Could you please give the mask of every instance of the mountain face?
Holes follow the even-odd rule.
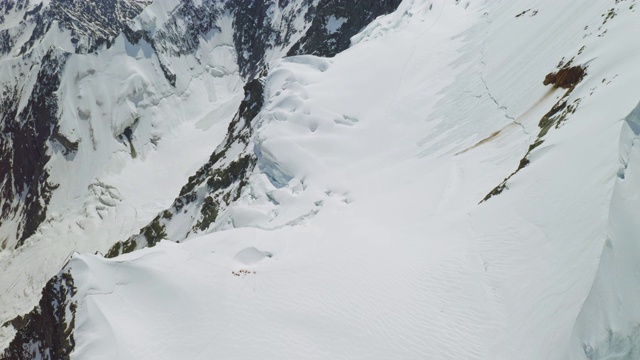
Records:
[[[348,41],[335,41],[335,33],[318,29],[331,16],[326,9],[332,9],[345,22],[349,14],[357,14],[340,34],[348,38],[356,33],[377,16],[391,11],[398,5],[398,1],[389,1],[376,5],[372,10],[358,11],[363,4],[337,6],[331,2],[323,3],[310,1],[273,3],[248,1],[242,2],[205,1],[198,4],[192,1],[179,2],[170,10],[162,8],[164,4],[158,4],[159,11],[167,11],[161,25],[158,26],[154,7],[142,15],[139,23],[127,24],[142,12],[147,3],[132,1],[109,1],[99,2],[55,0],[45,6],[40,2],[28,11],[28,3],[8,1],[3,4],[4,22],[2,52],[14,71],[6,77],[3,95],[3,136],[8,137],[3,143],[2,161],[3,177],[2,219],[12,218],[19,228],[4,240],[4,247],[20,245],[35,232],[44,219],[52,187],[58,186],[48,182],[48,169],[44,168],[51,158],[46,154],[47,142],[56,142],[65,156],[77,152],[79,143],[61,132],[58,118],[61,111],[57,92],[64,72],[66,59],[72,54],[90,54],[97,56],[111,48],[118,35],[131,46],[148,46],[155,56],[166,81],[172,86],[176,87],[176,76],[172,71],[170,58],[191,56],[198,51],[202,39],[222,32],[220,22],[228,18],[232,23],[228,36],[232,36],[239,72],[243,79],[253,79],[292,45],[317,47],[322,55],[332,55],[348,47]],[[317,16],[321,16],[322,20],[313,20],[314,40],[298,39],[309,30],[306,24]],[[18,87],[30,81],[37,83],[35,88]],[[42,69],[36,76],[32,71],[35,65]],[[27,141],[19,136],[39,136]],[[29,97],[26,106],[18,103]],[[20,14],[23,19],[14,24]],[[24,74],[27,66],[31,74]]]
[[[110,41],[119,33],[128,21],[140,13],[142,6],[136,2],[110,1],[95,3],[80,1],[53,1],[44,9],[42,3],[27,11],[28,1],[5,1],[2,5],[2,30],[0,52],[5,61],[3,76],[2,125],[2,149],[0,157],[2,185],[2,219],[17,224],[17,228],[11,228],[16,233],[4,237],[1,247],[20,245],[35,232],[46,216],[46,208],[51,196],[51,191],[56,185],[49,182],[46,167],[51,158],[47,151],[49,141],[55,141],[66,154],[77,150],[78,144],[71,141],[61,134],[56,120],[59,110],[59,101],[56,92],[60,85],[60,78],[70,53],[50,45],[34,50],[34,44],[53,32],[69,32],[70,47],[77,53],[84,53]],[[57,29],[52,30],[52,24],[57,24]],[[32,87],[24,87],[28,81]]]
[[[393,358],[476,359],[632,359],[640,358],[640,270],[637,238],[640,113],[636,88],[640,50],[632,34],[639,28],[635,0],[598,0],[588,3],[551,0],[484,1],[190,0],[36,1],[0,0],[0,127],[0,269],[0,341],[5,359]]]
[[[232,144],[243,141],[233,131],[250,131],[248,124],[260,107],[262,85],[259,78],[296,43],[307,43],[302,37],[313,25],[323,52],[330,56],[349,47],[349,42],[334,42],[335,33],[318,29],[331,13],[328,1],[161,1],[153,2],[120,0],[95,2],[85,1],[53,0],[49,2],[3,1],[0,5],[0,44],[2,96],[2,141],[0,145],[0,237],[5,276],[1,281],[7,293],[1,298],[4,341],[10,340],[9,319],[25,313],[36,303],[39,290],[75,250],[119,252],[116,242],[143,246],[162,239],[155,214],[175,203],[168,211],[179,208],[181,201],[195,202],[193,210],[205,214],[190,225],[194,231],[207,229],[215,218],[211,195],[180,192],[181,185],[188,189],[196,179],[212,184],[211,194],[220,188],[230,194],[232,185],[242,180],[255,161],[250,155],[228,165],[215,164]],[[378,16],[394,11],[400,1],[388,1],[369,11],[355,11],[362,5],[345,3],[334,9],[343,21],[341,34],[349,38]],[[125,170],[136,168],[141,161],[157,169],[142,176]],[[125,198],[120,183],[137,184],[129,188],[131,195],[146,187],[145,195]],[[231,172],[216,181],[212,176],[215,166],[227,166]],[[182,163],[172,170],[164,155],[176,155],[169,163]],[[174,240],[182,240],[188,235],[188,228]],[[119,233],[103,230],[118,226]],[[50,337],[40,350],[52,345]],[[245,87],[249,98],[243,101]],[[324,20],[314,21],[320,13]],[[147,186],[157,181],[155,189]]]

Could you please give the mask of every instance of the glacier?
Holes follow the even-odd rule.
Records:
[[[15,199],[13,218],[2,218],[0,230],[7,239],[0,256],[1,317],[4,358],[139,359],[271,358],[488,359],[633,359],[640,358],[640,279],[637,193],[640,122],[637,62],[640,50],[633,35],[639,29],[635,0],[555,1],[405,0],[360,16],[358,3],[352,12],[333,1],[239,2],[238,9],[228,9],[228,1],[159,1],[130,5],[140,11],[103,43],[88,34],[74,46],[72,29],[52,28],[27,54],[4,53],[0,70],[1,83],[24,86],[16,110],[38,105],[38,75],[57,74],[46,70],[51,63],[63,69],[56,82],[57,123],[45,147],[50,194],[43,222],[23,241],[15,233],[24,226],[23,200]],[[584,69],[585,76],[566,88],[542,84],[547,75],[574,66]],[[27,24],[5,24],[15,42],[27,42]],[[258,12],[264,29],[238,28],[241,20],[252,26],[252,10]],[[27,74],[30,58],[39,70]],[[55,336],[39,331],[44,323]]]

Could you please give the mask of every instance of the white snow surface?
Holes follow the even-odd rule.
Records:
[[[0,266],[3,274],[0,278],[0,323],[30,311],[37,303],[40,292],[46,281],[62,267],[74,251],[85,252],[106,252],[112,244],[135,234],[161,211],[169,207],[187,180],[209,157],[225,136],[227,128],[243,97],[243,81],[239,74],[232,37],[231,20],[227,17],[219,17],[218,24],[222,31],[201,42],[196,54],[166,60],[179,75],[174,89],[166,82],[158,61],[158,56],[143,39],[138,45],[130,44],[122,34],[109,49],[97,54],[72,54],[67,62],[58,93],[60,108],[60,132],[71,141],[78,141],[78,152],[65,155],[54,142],[50,147],[52,157],[47,166],[50,173],[50,182],[61,186],[53,192],[45,222],[23,246],[13,250],[13,242],[0,253]],[[0,69],[0,80],[16,83],[14,64],[22,66],[20,58],[8,58]],[[61,42],[56,36],[69,41],[61,31],[53,30],[34,51],[40,58],[50,45]],[[0,239],[12,239],[18,223],[0,223]],[[0,348],[5,347],[10,339],[9,328],[1,327],[0,332]],[[131,143],[122,135],[126,127],[134,128]],[[34,76],[26,86],[33,86]],[[19,107],[24,107],[27,99]]]
[[[99,255],[75,254],[68,265],[78,286],[74,359],[418,359],[634,359],[640,357],[640,271],[638,233],[640,162],[640,97],[638,93],[640,48],[634,35],[640,28],[634,0],[608,1],[509,0],[493,1],[405,0],[396,12],[377,20],[352,39],[353,47],[331,59],[303,56],[284,59],[272,68],[265,82],[265,105],[254,123],[253,149],[259,161],[241,198],[217,221],[214,231],[179,244],[167,242],[108,260]],[[142,190],[161,194],[167,186],[179,186],[177,176],[157,169],[177,147],[154,148],[141,139],[142,156],[156,161],[122,163],[112,154],[104,164],[114,167],[103,183],[118,184],[118,197],[107,186],[97,185],[97,202],[135,201]],[[542,85],[545,75],[570,59],[587,67],[587,75],[565,100],[577,107],[559,127],[552,127],[502,193],[480,204],[485,195],[514,171],[539,132],[538,122],[567,91]],[[145,102],[167,103],[153,116],[168,116],[176,103],[196,97],[210,84],[184,86],[185,98],[139,99],[147,83],[144,73],[130,80],[132,97],[114,108],[126,114],[143,111]],[[176,120],[175,143],[185,144],[204,135],[193,128],[219,126],[203,112],[199,126]],[[134,209],[145,209],[147,220],[170,202],[169,195],[150,205],[142,194]],[[231,90],[208,110],[230,114],[224,104],[240,102]],[[175,171],[191,174],[207,155],[184,149],[194,162]],[[95,68],[108,75],[94,84],[121,80],[96,60]],[[131,214],[114,216],[129,230]],[[102,123],[110,131],[120,127],[114,121]],[[114,220],[113,232],[123,228]],[[606,17],[612,7],[617,15]]]
[[[47,165],[48,183],[59,185],[52,193],[45,220],[27,241],[15,250],[21,224],[16,218],[0,222],[0,294],[0,324],[33,310],[45,283],[60,270],[75,251],[82,253],[106,252],[113,244],[135,235],[162,211],[170,206],[190,177],[203,165],[225,137],[228,127],[243,98],[244,79],[240,76],[234,40],[234,14],[227,12],[217,15],[214,29],[200,38],[196,52],[179,55],[169,51],[175,44],[163,38],[155,39],[155,49],[143,39],[132,45],[123,34],[116,38],[114,44],[90,54],[75,54],[70,31],[54,26],[36,42],[26,56],[17,51],[30,39],[34,24],[24,24],[22,13],[10,12],[0,27],[18,35],[12,52],[0,57],[0,87],[8,89],[19,86],[23,95],[18,106],[18,112],[27,105],[43,57],[52,47],[59,53],[69,53],[69,58],[60,76],[57,123],[60,135],[79,147],[67,154],[64,146],[54,140],[46,144],[51,157]],[[291,43],[278,44],[271,37],[263,65],[268,66],[282,57],[310,24],[305,20],[306,8],[298,1],[292,1],[281,8],[274,3],[267,15],[273,26],[291,34]],[[144,29],[153,37],[158,29],[163,29],[185,2],[174,0],[159,0],[150,4],[129,24],[134,31]],[[174,222],[167,229],[169,235],[181,239],[191,226]],[[0,349],[4,349],[14,335],[12,326],[0,328]],[[176,77],[174,87],[164,73],[166,69]],[[215,7],[224,8],[224,2],[215,2]],[[180,213],[193,220],[191,213]],[[130,130],[130,140],[125,133]]]
[[[327,33],[332,34],[336,33],[342,26],[347,20],[346,18],[337,18],[334,16],[330,16],[327,23],[325,27],[327,32]]]

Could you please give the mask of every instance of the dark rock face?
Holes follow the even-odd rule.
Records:
[[[6,54],[10,52],[14,45],[14,41],[8,29],[7,29],[0,31],[0,55]]]
[[[289,49],[288,55],[310,54],[324,56],[332,56],[349,47],[351,38],[378,16],[393,12],[402,0],[385,0],[381,1],[363,0],[358,2],[338,0],[322,0],[316,7],[313,0],[281,0],[256,1],[252,0],[237,0],[224,2],[205,0],[198,6],[191,0],[184,0],[173,12],[169,20],[153,34],[142,31],[124,30],[130,42],[136,43],[143,38],[158,52],[173,56],[178,56],[193,53],[198,49],[200,39],[204,38],[212,32],[220,31],[216,24],[217,18],[223,14],[233,14],[233,37],[241,75],[248,80],[256,78],[268,66],[266,56],[268,52]],[[302,19],[310,25],[303,29],[296,28],[294,24],[296,19]],[[301,35],[305,32],[301,40],[294,44],[296,35]],[[170,69],[163,68],[166,74],[172,74]]]
[[[226,8],[235,14],[234,25],[234,41],[238,57],[238,63],[241,70],[241,75],[247,79],[254,79],[266,66],[264,57],[267,51],[272,49],[285,48],[292,45],[290,40],[299,31],[293,27],[293,19],[300,17],[309,18],[313,17],[314,9],[311,0],[299,0],[297,6],[287,11],[283,11],[293,1],[266,1],[241,0],[228,2]],[[274,21],[272,6],[278,6],[278,11],[282,12],[282,21]]]
[[[184,0],[174,11],[168,22],[154,35],[153,42],[156,46],[156,50],[176,56],[194,53],[199,48],[199,40],[212,31],[219,31],[215,24],[217,19],[221,13],[220,5],[216,2],[211,0],[204,0],[200,6],[195,5],[193,0]],[[148,34],[146,38],[151,38]]]
[[[290,47],[287,56],[308,54],[322,56],[333,56],[349,47],[351,38],[377,17],[394,11],[402,0],[364,0],[360,1],[322,0],[315,7],[312,0],[301,0],[291,12],[282,14],[286,20],[281,23],[274,22],[270,15],[272,3],[268,2],[259,2],[251,0],[240,0],[227,3],[227,8],[235,13],[234,30],[234,40],[238,56],[238,61],[243,77],[251,80],[266,66],[264,57],[267,50]],[[303,37],[293,45],[292,38],[297,32],[291,21],[298,17],[303,17],[306,22],[310,24]],[[292,0],[277,2],[280,10],[284,9]]]
[[[28,4],[28,0],[4,0],[0,2],[0,25],[6,21],[5,16],[10,12],[23,10],[26,5]]]
[[[45,218],[47,205],[50,199],[51,191],[57,186],[48,182],[49,174],[44,167],[51,157],[47,153],[47,143],[51,138],[57,123],[58,105],[57,91],[60,83],[60,73],[68,58],[67,54],[52,48],[42,60],[36,83],[26,106],[18,114],[19,88],[7,91],[0,108],[2,119],[0,126],[2,136],[0,143],[0,193],[2,197],[0,220],[5,221],[13,217],[12,221],[16,221],[15,217],[22,208],[22,213],[18,215],[22,221],[16,235],[19,247],[29,237],[34,234],[37,228]]]
[[[52,25],[53,21],[57,21],[59,27],[70,31],[72,35],[71,42],[75,44],[77,53],[86,53],[95,51],[104,44],[109,44],[126,27],[128,22],[140,13],[144,8],[146,3],[130,0],[105,0],[97,1],[75,0],[54,0],[42,11],[35,11],[31,14],[27,13],[25,16],[28,21],[33,21],[36,26],[30,38],[21,49],[21,53],[27,52],[37,40],[43,37]]]
[[[329,57],[337,54],[350,46],[350,38],[359,32],[377,17],[395,11],[402,0],[369,0],[355,1],[333,0],[325,0],[320,2],[312,18],[310,27],[303,38],[291,48],[287,56],[306,54]]]
[[[12,326],[17,330],[17,334],[3,354],[0,355],[0,359],[13,360],[34,359],[57,360],[69,359],[75,345],[73,333],[76,305],[71,298],[77,293],[73,279],[69,272],[63,272],[51,279],[42,291],[42,297],[38,305],[28,315],[20,316],[2,326]]]
[[[0,103],[0,224],[6,221],[17,222],[19,226],[15,235],[16,247],[21,246],[27,238],[34,234],[46,216],[46,209],[51,197],[51,192],[58,186],[48,181],[49,175],[45,167],[50,157],[52,143],[58,144],[65,156],[71,156],[78,149],[78,143],[69,140],[60,133],[57,118],[59,112],[57,92],[66,62],[70,55],[59,49],[51,47],[41,59],[29,52],[45,35],[55,21],[60,28],[70,31],[76,52],[83,53],[94,51],[103,44],[108,44],[127,26],[127,22],[142,11],[146,3],[133,0],[113,0],[97,1],[75,0],[52,0],[48,6],[38,5],[27,12],[28,0],[0,0],[0,21],[4,21],[6,16],[23,16],[22,21],[19,25],[0,31],[0,56],[12,53],[20,59],[22,69],[17,77],[3,86]],[[28,41],[21,47],[19,55],[14,40],[25,33],[26,23],[34,23],[35,27]],[[23,88],[31,76],[35,77],[35,85],[32,90]],[[0,249],[8,245],[8,239],[0,239]],[[28,97],[27,105],[19,109],[19,103]],[[28,70],[37,71],[37,75],[31,75]]]
[[[4,29],[0,31],[0,55],[5,55],[13,51],[17,54],[25,54],[31,50],[38,41],[42,39],[56,22],[59,29],[69,31],[71,35],[71,41],[74,46],[76,53],[87,53],[96,51],[102,45],[110,45],[117,35],[126,27],[128,22],[139,14],[146,6],[147,2],[132,0],[104,0],[98,1],[76,0],[53,0],[46,6],[40,3],[27,12],[29,0],[1,0],[0,5],[0,24],[4,23],[9,16],[15,18],[22,17],[22,21],[14,26]],[[30,24],[34,26],[29,38],[17,52],[15,40],[24,35]]]
[[[25,10],[28,4],[28,0],[2,0],[0,3],[0,24],[4,24],[6,20],[7,16],[10,16],[17,12],[21,12]],[[9,53],[13,49],[14,45],[14,40],[16,31],[9,28],[0,31],[0,55],[4,55]],[[19,26],[20,29],[24,26]]]

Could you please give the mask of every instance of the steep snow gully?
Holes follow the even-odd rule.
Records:
[[[0,179],[0,342],[3,359],[279,359],[283,358],[460,359],[640,359],[640,212],[640,124],[639,19],[636,0],[407,0],[131,1],[0,1],[0,76],[1,98]],[[573,81],[547,83],[574,71]]]

